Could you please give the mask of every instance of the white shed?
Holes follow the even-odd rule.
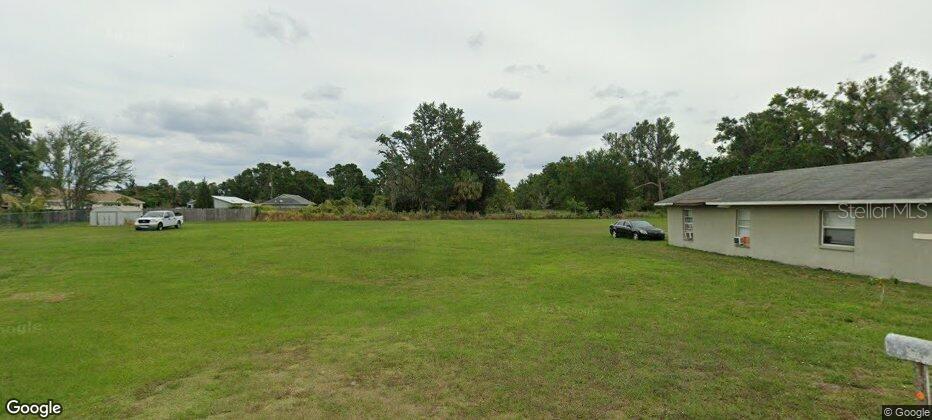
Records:
[[[136,219],[142,216],[143,212],[139,207],[132,205],[97,205],[95,204],[90,211],[89,220],[91,226],[121,226],[127,223],[131,223]]]
[[[219,208],[244,207],[254,207],[257,205],[255,203],[242,199],[238,197],[226,196],[212,196],[213,200],[213,208]]]

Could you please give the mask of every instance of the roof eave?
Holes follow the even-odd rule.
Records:
[[[670,206],[694,206],[698,205],[717,206],[773,206],[796,205],[834,205],[873,204],[927,204],[932,203],[932,198],[897,198],[893,199],[855,199],[833,200],[797,200],[775,201],[719,201],[697,202],[679,202],[655,203],[655,206],[663,207]]]

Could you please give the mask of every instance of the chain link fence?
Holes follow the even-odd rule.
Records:
[[[48,211],[36,212],[0,213],[0,229],[7,228],[35,228],[72,223],[89,223],[90,213],[89,209]]]

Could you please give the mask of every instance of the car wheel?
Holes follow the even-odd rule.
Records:
[[[175,227],[176,229],[180,229],[182,225],[182,223],[180,222],[178,222]]]
[[[635,232],[636,233],[634,233],[632,238],[635,240],[639,240],[640,238],[639,239],[639,234]]]
[[[161,223],[160,222],[157,226],[157,230],[160,231],[164,230],[163,229],[163,224]]]
[[[613,238],[618,238],[618,234],[617,231],[613,230],[611,230],[610,233]]]

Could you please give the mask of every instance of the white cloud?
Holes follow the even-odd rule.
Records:
[[[296,44],[309,36],[309,31],[305,25],[290,15],[286,13],[269,9],[266,11],[247,15],[246,20],[246,24],[257,36],[264,37],[270,37],[286,44]]]
[[[306,107],[302,107],[294,110],[293,113],[294,116],[302,120],[307,120],[320,116],[317,112],[311,109]]]
[[[342,98],[344,92],[344,88],[334,85],[326,84],[314,88],[305,92],[302,97],[309,100],[338,100]]]
[[[520,99],[523,93],[513,90],[502,87],[488,93],[488,95],[490,98],[508,101]]]
[[[668,101],[679,94],[674,91],[669,91],[656,95],[644,91],[631,95],[628,99],[616,104],[611,105],[591,116],[578,120],[562,123],[553,124],[547,129],[548,133],[558,136],[574,137],[579,136],[599,136],[610,131],[627,131],[638,121],[646,119],[651,120],[661,116],[671,111]]]
[[[860,63],[863,63],[871,61],[878,57],[876,53],[866,53],[862,55],[861,55],[857,61]]]
[[[474,49],[478,49],[482,47],[485,43],[485,36],[483,32],[479,32],[470,36],[467,40],[467,44],[470,48]]]
[[[534,65],[528,64],[511,64],[513,65],[506,66],[503,71],[506,73],[525,76],[533,76],[538,75],[545,74],[549,72],[545,65],[539,64]]]
[[[595,98],[604,99],[610,98],[613,99],[620,99],[625,97],[629,95],[629,92],[625,89],[621,87],[614,85],[610,85],[603,87],[594,89],[593,95]]]
[[[165,132],[175,132],[201,134],[256,133],[261,123],[258,113],[267,107],[267,102],[254,98],[246,100],[227,100],[215,99],[200,103],[192,103],[173,100],[163,100],[135,103],[126,108],[122,114],[126,119],[128,131],[136,134],[147,135],[159,135]]]
[[[518,3],[478,0],[467,3],[425,3],[366,2],[316,3],[282,0],[270,11],[245,0],[186,2],[167,7],[157,3],[124,4],[61,2],[52,8],[37,2],[8,2],[0,19],[0,101],[15,117],[31,120],[37,132],[68,121],[84,120],[119,139],[121,152],[134,161],[139,182],[193,178],[224,179],[260,161],[287,161],[321,174],[336,163],[355,162],[367,171],[379,161],[374,136],[405,127],[419,102],[441,101],[464,109],[468,119],[483,122],[482,141],[503,158],[511,182],[549,162],[599,145],[603,131],[628,130],[634,122],[667,114],[675,121],[683,146],[714,154],[715,125],[724,116],[738,116],[763,109],[773,94],[795,85],[833,91],[837,82],[879,75],[897,61],[926,70],[932,65],[932,50],[925,45],[932,2],[905,0],[892,7],[872,1],[754,2],[738,7],[723,1],[711,0],[701,5],[609,2],[597,7],[545,0],[530,8]]]

